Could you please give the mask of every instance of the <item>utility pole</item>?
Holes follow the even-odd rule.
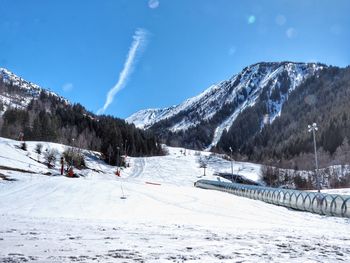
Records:
[[[316,123],[311,124],[313,125],[308,125],[308,132],[312,132],[313,134],[314,151],[315,157],[315,171],[316,179],[317,189],[320,194],[320,180],[318,174],[318,166],[317,151],[315,135],[315,132],[318,131],[318,128]]]
[[[117,150],[117,167],[119,167],[119,152],[120,148],[118,145]]]

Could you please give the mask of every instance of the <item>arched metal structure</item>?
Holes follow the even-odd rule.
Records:
[[[304,211],[325,215],[350,218],[350,196],[348,195],[327,194],[323,193],[302,191],[267,187],[224,182],[207,180],[200,180],[195,183],[195,187],[222,191],[249,198],[263,201],[269,203],[294,209]]]

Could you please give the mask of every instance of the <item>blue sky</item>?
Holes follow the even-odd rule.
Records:
[[[106,95],[117,83],[133,44],[135,32],[140,29],[146,32],[132,59],[127,75],[111,103],[105,108],[104,113],[124,118],[141,109],[171,106],[199,93],[211,85],[232,76],[246,66],[261,61],[281,61],[285,60],[306,62],[315,61],[343,67],[350,64],[350,1],[344,0],[249,0],[243,1],[231,0],[57,0],[0,0],[0,67],[5,67],[26,79],[57,92],[72,101],[81,103],[90,111],[96,112],[106,105]]]

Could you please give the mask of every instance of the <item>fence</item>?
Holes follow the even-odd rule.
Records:
[[[265,202],[298,210],[311,212],[317,214],[350,218],[350,196],[348,195],[327,194],[323,193],[302,191],[267,187],[224,182],[207,180],[200,180],[195,183],[195,186],[200,188],[218,190],[253,199],[260,200]]]

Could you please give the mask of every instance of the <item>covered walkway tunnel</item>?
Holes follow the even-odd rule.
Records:
[[[224,191],[232,194],[262,201],[269,203],[294,209],[304,211],[325,215],[350,218],[350,196],[348,195],[327,194],[323,193],[302,191],[267,187],[224,182],[207,180],[200,180],[195,183],[196,187],[215,190]]]

